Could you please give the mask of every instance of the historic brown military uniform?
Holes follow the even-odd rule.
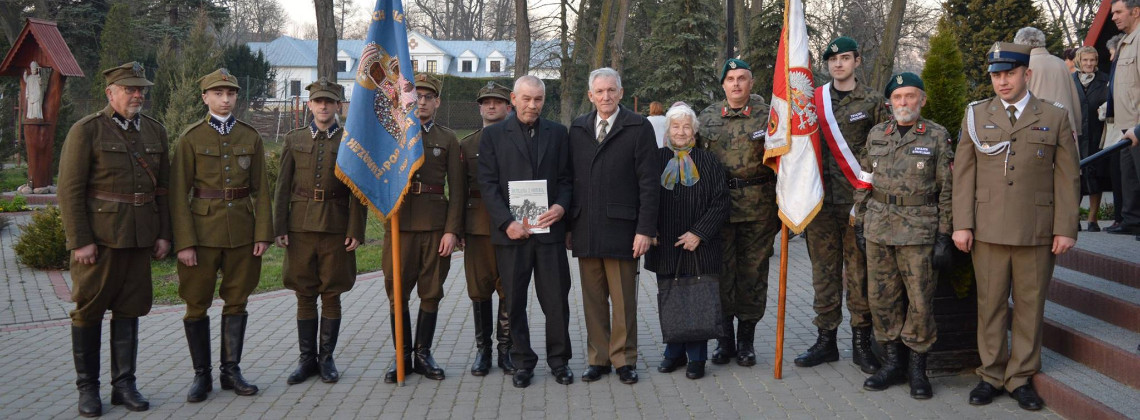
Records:
[[[413,369],[418,373],[428,372],[422,366],[435,364],[430,353],[431,343],[434,333],[439,303],[443,296],[443,284],[450,268],[450,257],[441,257],[437,252],[444,234],[450,233],[459,237],[463,234],[463,211],[468,186],[461,159],[459,143],[453,130],[431,121],[420,124],[424,155],[422,164],[412,177],[398,214],[399,218],[403,309],[408,312],[407,302],[413,289],[417,289],[420,302],[415,343],[417,363]],[[393,298],[392,239],[390,223],[386,223],[382,264],[386,291],[391,303]],[[438,101],[439,81],[422,73],[416,77],[416,87],[434,92]],[[403,318],[405,323],[404,334],[410,335],[410,318],[407,312]],[[433,379],[443,379],[443,370],[430,368]],[[385,381],[395,382],[394,362]],[[409,335],[404,341],[406,347],[411,341]],[[409,355],[409,349],[405,348],[402,354]]]
[[[298,369],[287,381],[292,384],[301,382],[319,371],[323,381],[330,383],[340,379],[332,358],[337,341],[341,316],[340,294],[353,288],[356,276],[356,253],[346,250],[346,237],[364,241],[366,210],[359,200],[335,175],[335,163],[343,132],[335,118],[331,126],[321,131],[315,120],[307,127],[291,131],[286,135],[275,193],[274,227],[277,238],[287,237],[286,250],[283,274],[283,285],[296,293],[298,308],[297,316],[301,356]],[[343,87],[322,78],[308,86],[310,101],[325,100],[339,104],[343,99]],[[320,344],[317,348],[318,314],[316,301],[320,297],[323,309],[320,318]]]
[[[997,97],[971,104],[963,121],[954,166],[953,227],[955,231],[972,230],[974,241],[972,256],[977,282],[979,314],[978,339],[981,366],[976,370],[983,381],[996,388],[1014,391],[1026,384],[1041,367],[1040,354],[1044,304],[1056,257],[1051,251],[1055,235],[1076,239],[1079,207],[1077,149],[1066,111],[1029,93],[1013,122],[1001,99]],[[1019,46],[999,42],[990,53],[990,64],[998,64]],[[1007,333],[1012,329],[1012,344],[1007,348]],[[1008,302],[1012,295],[1012,311]]]
[[[180,136],[174,156],[171,186],[171,205],[176,252],[192,248],[196,252],[197,266],[178,265],[179,293],[187,305],[185,324],[197,378],[209,380],[209,322],[206,313],[212,302],[219,269],[222,273],[219,295],[223,300],[221,381],[224,389],[232,388],[234,380],[243,380],[238,369],[247,317],[246,305],[249,294],[256,288],[260,278],[261,258],[253,255],[255,242],[270,243],[273,239],[273,231],[270,199],[272,194],[265,171],[265,156],[261,137],[254,128],[231,115],[223,121],[212,115],[190,126]],[[238,88],[236,77],[221,69],[200,79],[203,93],[213,89]],[[243,387],[239,382],[237,391],[242,395],[257,394],[256,386]],[[188,398],[194,402],[205,395],[200,394]]]
[[[74,251],[89,245],[96,245],[95,264],[71,263],[72,297],[77,307],[71,312],[73,348],[80,392],[80,414],[87,416],[101,414],[98,386],[101,325],[106,310],[112,310],[111,330],[113,401],[125,400],[131,410],[146,410],[149,406],[135,388],[135,366],[138,337],[138,317],[148,314],[152,303],[152,283],[150,262],[157,241],[164,241],[168,249],[171,235],[167,187],[170,169],[165,128],[155,120],[140,113],[128,118],[115,110],[113,102],[101,111],[81,119],[72,126],[64,143],[60,159],[59,190],[58,194],[68,249]],[[145,79],[142,66],[133,62],[103,72],[109,89],[144,89],[153,84]]]

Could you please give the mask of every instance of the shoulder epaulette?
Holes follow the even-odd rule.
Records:
[[[462,138],[461,137],[460,141],[464,141],[480,133],[483,129],[483,127],[480,128],[468,134]]]
[[[99,117],[102,113],[103,112],[96,112],[85,116],[76,122],[77,125],[82,125],[94,120]]]
[[[144,118],[156,124],[157,124],[165,130],[166,129],[165,125],[156,119],[146,114],[139,113],[141,114],[138,115],[140,115]]]
[[[208,117],[203,119],[196,121],[190,124],[181,132],[180,136],[184,136],[192,130],[198,126],[202,125],[208,121]]]
[[[990,100],[991,99],[982,99],[970,103],[969,102],[968,107],[971,107],[976,105],[981,104]]]
[[[1057,107],[1063,109],[1064,109],[1064,105],[1059,102],[1053,102],[1052,104]]]

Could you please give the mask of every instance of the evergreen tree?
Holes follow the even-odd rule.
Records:
[[[947,128],[952,133],[956,132],[961,123],[967,102],[968,87],[964,71],[962,54],[958,47],[958,39],[946,19],[941,19],[935,34],[930,40],[930,45],[922,75],[927,96],[927,103],[922,112],[924,117]]]
[[[128,61],[144,61],[138,56],[139,50],[136,46],[135,41],[138,36],[130,5],[122,1],[113,3],[106,16],[100,38],[101,51],[99,57],[98,71],[118,66]],[[104,83],[95,83],[92,87],[92,98],[104,98]]]
[[[222,54],[221,62],[223,67],[227,68],[238,80],[242,88],[239,97],[239,105],[236,109],[246,109],[249,104],[263,99],[267,96],[270,82],[275,79],[275,73],[262,52],[253,53],[246,44],[236,44],[226,47]]]
[[[719,96],[720,45],[710,41],[718,38],[723,32],[723,21],[717,17],[723,16],[721,2],[714,0],[676,0],[663,3],[658,10],[651,35],[646,44],[654,47],[646,52],[644,62],[653,63],[653,71],[636,92],[637,96],[646,100],[655,100],[668,104],[678,100],[686,102],[698,112]]]
[[[181,54],[164,53],[163,57],[174,62],[159,63],[164,67],[171,66],[171,87],[169,100],[162,115],[162,121],[166,128],[171,141],[171,151],[176,147],[175,140],[188,126],[204,117],[206,110],[201,98],[201,92],[198,80],[219,67],[221,57],[216,47],[215,38],[209,30],[208,14],[201,13],[195,21],[195,25],[182,47]]]
[[[1012,42],[1017,30],[1027,26],[1032,26],[1044,30],[1048,25],[1033,0],[946,0],[943,4],[944,14],[943,18],[953,30],[958,40],[963,59],[965,74],[970,87],[969,99],[974,100],[994,96],[986,68],[986,54],[995,42]]]

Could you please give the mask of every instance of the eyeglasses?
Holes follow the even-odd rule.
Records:
[[[436,99],[439,95],[432,93],[428,93],[426,94],[417,94],[417,98],[420,99],[428,100],[432,100]]]
[[[144,96],[149,92],[149,87],[127,86],[122,86],[123,91],[129,95],[140,94]]]

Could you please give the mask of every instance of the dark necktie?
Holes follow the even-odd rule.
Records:
[[[1017,110],[1016,106],[1012,105],[1010,105],[1006,108],[1008,113],[1011,126],[1015,126],[1017,118],[1016,116]]]

